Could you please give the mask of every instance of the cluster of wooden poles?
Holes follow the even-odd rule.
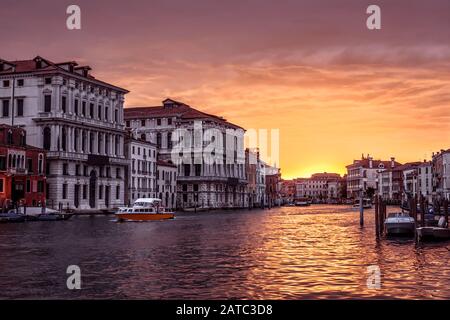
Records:
[[[421,195],[418,201],[417,196],[409,198],[408,204],[410,212],[410,216],[414,218],[417,227],[425,227],[425,214],[427,214],[428,208],[428,201]],[[387,216],[387,210],[386,212],[387,205],[386,201],[382,199],[382,197],[376,194],[375,199],[375,228],[376,236],[379,237],[383,236],[384,232],[384,222]],[[443,213],[446,221],[446,225],[448,225],[449,217],[449,202],[446,198],[445,200],[435,202],[433,207],[435,208],[435,215],[441,215],[441,207],[443,207]],[[418,204],[419,203],[420,211],[417,210]]]
[[[375,229],[376,235],[377,237],[381,237],[384,233],[384,222],[386,218],[387,211],[386,210],[387,206],[386,201],[383,200],[381,196],[377,195],[375,197]]]

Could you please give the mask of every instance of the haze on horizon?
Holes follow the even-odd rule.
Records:
[[[37,55],[56,61],[74,60],[91,65],[95,77],[131,90],[126,99],[126,106],[158,106],[164,98],[171,97],[207,112],[222,115],[230,121],[246,128],[280,128],[280,155],[283,178],[307,176],[315,172],[345,172],[345,166],[365,154],[387,159],[394,155],[399,162],[430,159],[431,153],[450,146],[450,2],[445,0],[423,1],[375,1],[382,9],[382,30],[371,31],[366,28],[366,9],[373,1],[230,0],[226,1],[194,0],[130,0],[125,3],[116,0],[76,1],[82,11],[82,30],[70,31],[65,28],[66,8],[73,2],[48,0],[30,1],[3,0],[0,14],[1,58],[8,60],[30,59]]]

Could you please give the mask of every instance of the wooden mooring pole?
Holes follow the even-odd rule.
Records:
[[[446,225],[448,228],[448,224],[449,218],[448,220],[449,216],[448,218],[449,212],[448,204],[448,199],[445,199],[444,202],[444,213]]]
[[[360,214],[360,226],[363,226],[364,224],[364,212],[363,201],[363,197],[361,194],[359,206]]]
[[[380,234],[379,229],[379,197],[381,196],[376,195],[375,198],[375,214],[374,219],[375,229],[376,237],[378,238]]]

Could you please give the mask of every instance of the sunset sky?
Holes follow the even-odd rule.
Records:
[[[307,176],[314,172],[345,172],[345,166],[365,152],[379,158],[395,157],[401,162],[422,160],[431,156],[431,152],[450,147],[450,0],[415,1],[311,0],[160,0],[94,1],[2,0],[0,4],[0,58],[10,60],[31,59],[38,54],[54,62],[74,60],[91,65],[95,77],[131,90],[126,99],[126,106],[157,106],[167,97],[180,100],[203,111],[221,115],[232,122],[247,128],[280,128],[280,153],[283,178]],[[66,30],[66,7],[77,3],[82,9],[82,29],[77,31]],[[371,31],[366,28],[366,8],[371,4],[378,4],[382,11],[382,30]]]

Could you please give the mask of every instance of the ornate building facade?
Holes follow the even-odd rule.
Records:
[[[128,164],[124,154],[124,134],[123,109],[124,95],[129,91],[96,79],[91,75],[89,66],[79,66],[75,61],[54,63],[39,56],[31,60],[11,61],[0,60],[0,123],[13,124],[27,129],[28,144],[47,150],[47,205],[55,207],[60,206],[80,210],[94,210],[114,208],[124,203],[125,185],[124,180],[125,169]]]
[[[0,207],[3,211],[15,204],[23,204],[29,206],[42,206],[45,202],[45,193],[46,175],[45,177],[46,156],[44,150],[27,145],[26,132],[22,128],[14,127],[7,125],[0,125]]]
[[[180,208],[199,208],[210,209],[215,208],[246,207],[246,192],[245,157],[243,145],[244,135],[244,130],[220,117],[205,113],[176,100],[166,99],[162,106],[150,107],[126,108],[125,113],[126,127],[136,131],[143,138],[157,144],[160,160],[167,161],[172,160],[177,166],[177,203]],[[213,155],[214,161],[205,161],[205,148],[212,145],[214,149]],[[179,150],[182,145],[190,147]]]
[[[153,198],[157,197],[157,183],[156,179],[157,173],[157,149],[155,144],[144,140],[132,133],[126,135],[125,144],[125,155],[129,162],[128,171],[126,175],[126,183],[127,187],[125,197],[125,202],[129,205],[134,203],[134,201],[140,198]]]

